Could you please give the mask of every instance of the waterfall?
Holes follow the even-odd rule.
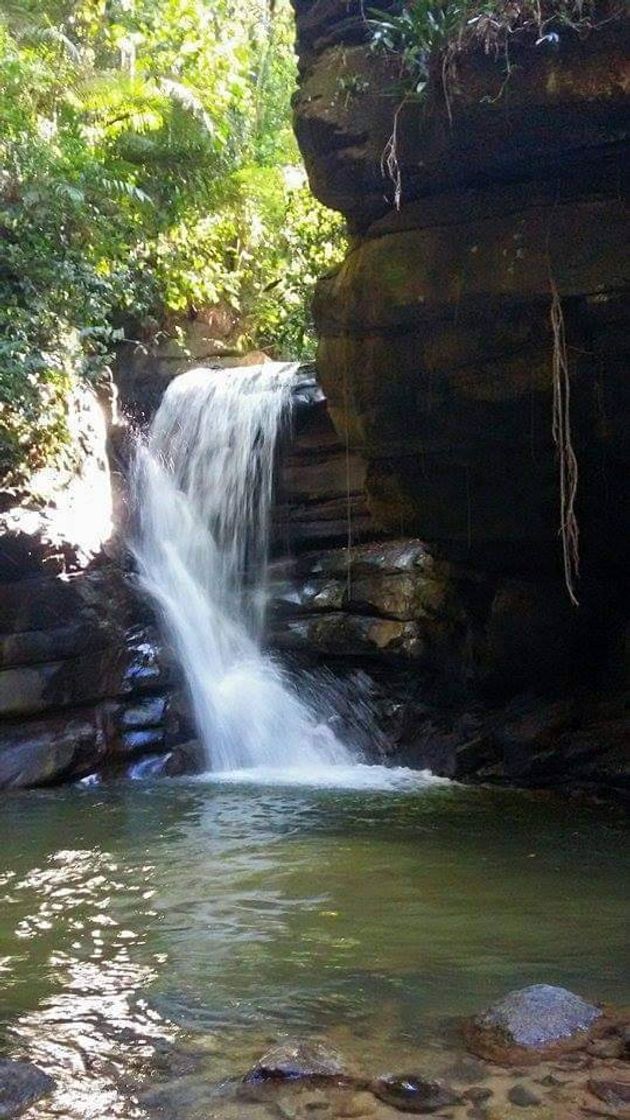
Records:
[[[159,606],[171,644],[184,672],[209,771],[230,772],[264,768],[310,772],[351,763],[350,753],[287,684],[277,663],[261,649],[275,452],[278,433],[290,410],[296,365],[269,363],[227,370],[196,369],[177,377],[168,387],[145,442],[138,447],[135,477],[137,528],[133,546],[143,587]]]

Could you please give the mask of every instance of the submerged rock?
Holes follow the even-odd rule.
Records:
[[[336,1112],[338,1116],[349,1120],[353,1120],[367,1116],[371,1116],[374,1112],[376,1108],[376,1104],[372,1095],[368,1092],[364,1091],[353,1093],[336,1102]]]
[[[580,1048],[588,1040],[588,1033],[602,1015],[602,1011],[566,989],[543,984],[539,984],[511,992],[498,1002],[476,1016],[465,1025],[464,1032],[469,1049],[483,1057],[505,1063],[536,1060],[549,1052]]]
[[[0,1059],[0,1120],[19,1116],[36,1101],[51,1092],[55,1086],[54,1080],[31,1062]]]
[[[512,1086],[508,1092],[508,1098],[511,1103],[523,1108],[535,1106],[541,1103],[541,1098],[531,1089],[526,1085],[518,1083]]]
[[[396,1075],[383,1077],[373,1082],[371,1087],[374,1095],[388,1105],[401,1111],[422,1114],[429,1114],[460,1102],[461,1098],[452,1088],[438,1081],[430,1080],[414,1074],[409,1075]]]
[[[588,1084],[589,1090],[597,1097],[606,1104],[616,1108],[622,1108],[627,1109],[630,1104],[630,1079],[610,1078],[611,1079],[591,1079]]]
[[[264,1054],[244,1078],[246,1084],[275,1080],[308,1080],[329,1079],[344,1083],[352,1079],[339,1054],[319,1041],[285,1041]]]
[[[479,1105],[491,1099],[493,1095],[493,1091],[490,1087],[476,1086],[472,1086],[463,1092],[462,1097],[466,1100],[471,1102],[476,1105]]]

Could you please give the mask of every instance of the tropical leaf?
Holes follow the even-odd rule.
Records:
[[[214,133],[213,123],[203,105],[199,93],[188,86],[171,78],[164,78],[159,81],[159,86],[169,98],[181,106],[199,120],[210,134]]]

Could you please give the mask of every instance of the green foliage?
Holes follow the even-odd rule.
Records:
[[[400,59],[402,72],[405,78],[406,90],[409,94],[423,95],[428,80],[430,64],[437,53],[444,50],[448,44],[458,33],[472,9],[472,0],[414,0],[399,8],[384,12],[375,10],[370,21],[374,45],[395,53]]]
[[[64,0],[5,0],[0,17],[0,472],[18,474],[44,462],[63,445],[65,402],[73,377],[99,378],[124,330],[144,337],[175,313],[184,315],[207,305],[229,305],[241,327],[242,345],[264,345],[276,356],[298,356],[311,352],[307,306],[315,275],[339,255],[342,245],[341,221],[316,204],[305,186],[290,122],[290,96],[294,83],[293,30],[288,0],[271,5],[265,0]]]
[[[275,278],[265,284],[257,300],[257,336],[260,344],[283,355],[313,357],[315,348],[315,338],[308,310],[316,280],[339,262],[343,245],[342,224],[339,215],[316,202],[305,184],[290,191],[282,231],[276,247],[275,269],[268,271]]]

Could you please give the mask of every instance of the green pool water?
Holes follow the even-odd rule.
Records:
[[[0,886],[0,1041],[5,1054],[30,1056],[57,1079],[57,1092],[28,1116],[106,1120],[151,1115],[150,1107],[136,1102],[142,1080],[188,1085],[172,1115],[195,1117],[199,1114],[185,1057],[190,1046],[204,1055],[204,1082],[238,1075],[268,1044],[287,1035],[322,1038],[373,1069],[407,1065],[420,1050],[430,1065],[451,1044],[457,1020],[514,987],[538,981],[561,984],[598,1001],[630,1002],[628,927],[628,849],[621,811],[536,795],[445,786],[395,793],[223,786],[201,781],[126,784],[4,796]]]

